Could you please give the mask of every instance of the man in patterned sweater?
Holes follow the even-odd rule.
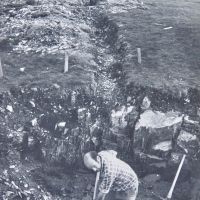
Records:
[[[100,171],[99,191],[98,192],[97,199],[95,200],[104,200],[108,193],[112,195],[111,199],[131,200],[135,200],[138,192],[138,180],[137,176],[130,166],[128,164],[117,158],[116,159],[116,154],[114,155],[109,151],[102,151],[98,153],[94,151],[93,151],[86,153],[84,157],[84,163],[86,167],[96,172]]]

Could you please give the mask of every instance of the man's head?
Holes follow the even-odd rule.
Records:
[[[98,152],[92,151],[89,152],[84,155],[84,163],[87,168],[92,170],[95,171],[95,172],[100,170],[101,166],[101,165],[98,154],[96,153]]]

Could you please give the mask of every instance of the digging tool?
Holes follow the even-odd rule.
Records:
[[[100,176],[100,171],[98,171],[96,175],[95,185],[94,190],[93,196],[93,200],[95,200],[97,195],[97,190]],[[115,157],[117,156],[117,152],[113,150],[107,150],[106,152]]]
[[[183,165],[186,155],[188,152],[188,150],[181,146],[180,146],[185,153],[182,158],[178,168],[174,179],[170,189],[168,193],[166,198],[164,198],[158,194],[154,193],[156,192],[151,191],[151,194],[157,198],[161,200],[171,200],[173,191],[175,187],[175,185],[177,181],[179,175]]]
[[[175,185],[177,181],[179,175],[184,162],[186,155],[187,154],[184,154],[180,163],[177,171],[174,179],[170,189],[167,195],[167,198],[165,199],[170,200],[172,198],[172,194],[175,187]]]
[[[97,189],[100,176],[100,172],[101,171],[97,172],[96,176],[95,185],[94,189],[93,200],[95,200],[97,195]]]

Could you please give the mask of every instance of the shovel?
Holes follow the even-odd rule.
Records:
[[[181,170],[183,164],[186,156],[186,154],[184,154],[180,163],[178,169],[176,173],[176,175],[174,179],[170,189],[167,195],[167,196],[166,200],[170,200],[172,198],[172,194],[174,190],[175,186],[176,183]]]
[[[96,175],[95,185],[94,189],[93,200],[95,200],[97,195],[98,181],[99,183],[100,172],[98,171]]]

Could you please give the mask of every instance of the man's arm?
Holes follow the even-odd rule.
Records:
[[[113,174],[113,172],[108,168],[110,167],[106,168],[104,172],[104,176],[102,178],[101,182],[99,186],[99,192],[97,196],[97,200],[104,200],[107,194],[109,193],[115,178],[115,174]]]
[[[114,181],[115,176],[114,176],[113,172],[108,168],[110,167],[105,167],[104,175],[103,176],[100,183],[99,188],[99,194],[98,196],[100,199],[101,200],[101,197],[105,197],[107,193],[109,193],[110,190]]]
[[[113,159],[115,159],[112,155],[109,159],[105,159],[103,169],[100,185],[99,183],[99,192],[97,200],[104,200],[105,196],[109,193],[112,186],[115,180],[117,174],[117,170],[115,169],[117,169],[114,162],[113,163]]]

